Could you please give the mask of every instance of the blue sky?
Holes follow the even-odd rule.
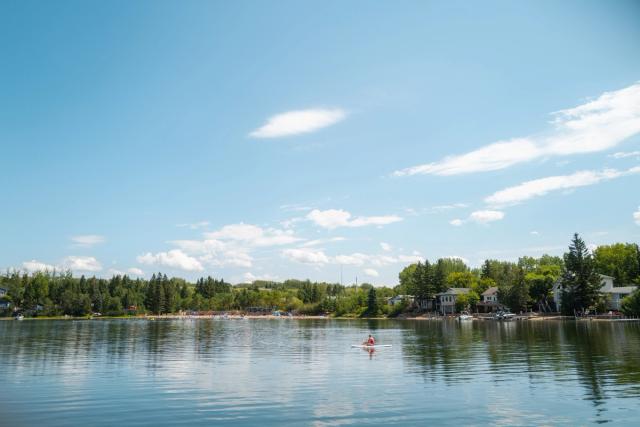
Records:
[[[344,282],[396,283],[398,271],[413,260],[451,256],[479,265],[485,258],[514,259],[521,255],[562,254],[573,232],[580,232],[591,245],[640,240],[640,5],[634,1],[440,2],[285,2],[159,2],[15,1],[0,4],[0,142],[2,205],[0,212],[0,267],[21,269],[70,268],[77,274],[109,275],[120,272],[148,277],[154,270],[191,279],[209,274],[235,283],[256,278],[281,279],[290,277],[337,281],[342,268]]]

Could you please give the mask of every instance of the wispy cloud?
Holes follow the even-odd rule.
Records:
[[[479,210],[471,213],[467,219],[455,219],[449,222],[452,226],[460,226],[467,222],[474,222],[480,224],[489,224],[487,223],[498,221],[503,219],[505,215],[504,212],[495,210]]]
[[[281,113],[270,117],[264,125],[251,132],[249,136],[256,138],[273,138],[282,137],[300,134],[310,133],[335,124],[343,120],[347,116],[347,112],[339,108],[326,109],[318,108],[313,109],[298,110]]]
[[[198,221],[200,222],[190,223],[186,223],[178,224],[175,226],[182,228],[188,228],[194,230],[206,227],[211,223],[208,221]]]
[[[619,159],[631,157],[635,157],[640,158],[640,151],[634,151],[630,152],[617,152],[609,155],[608,157],[616,159]]]
[[[338,237],[340,236],[331,238],[323,239],[318,239],[312,240],[305,242],[300,246],[303,247],[309,247],[323,245],[327,243],[331,243],[343,241],[347,240],[343,237]]]
[[[421,174],[444,175],[453,175],[497,170],[541,158],[603,151],[612,148],[631,136],[640,133],[640,82],[620,90],[604,93],[594,100],[578,106],[553,113],[552,128],[543,135],[510,139],[496,142],[464,154],[448,156],[439,161],[407,168],[394,172],[395,176],[403,176]]]
[[[424,214],[430,215],[433,214],[438,214],[452,210],[456,209],[465,208],[469,206],[464,203],[454,203],[452,204],[438,205],[425,208],[405,208],[404,210],[408,215],[412,216],[416,216]]]
[[[638,225],[640,225],[640,206],[637,211],[632,213],[635,223]]]
[[[179,249],[174,249],[167,252],[159,252],[155,254],[149,253],[144,254],[137,257],[137,261],[142,264],[163,266],[188,271],[202,271],[204,268],[199,260],[188,255]]]
[[[539,197],[558,190],[569,190],[580,187],[593,185],[603,181],[614,179],[622,176],[640,173],[640,167],[635,167],[625,171],[621,171],[614,169],[607,169],[600,171],[581,171],[568,175],[552,176],[528,181],[521,184],[498,191],[484,199],[488,205],[495,207],[504,207],[521,203],[532,198]]]
[[[77,235],[70,238],[73,243],[77,246],[86,247],[90,247],[104,242],[105,240],[104,236],[98,235]]]
[[[363,216],[352,218],[352,214],[344,210],[338,209],[321,210],[315,209],[305,217],[309,220],[321,227],[328,229],[333,229],[341,227],[360,227],[374,225],[381,226],[401,221],[404,219],[396,215],[374,216]]]

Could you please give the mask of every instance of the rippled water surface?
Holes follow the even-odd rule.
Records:
[[[281,320],[198,320],[0,321],[0,424],[13,426],[258,425],[460,425],[579,425],[611,422],[615,425],[640,425],[640,323],[571,322],[415,321]],[[380,343],[392,344],[392,348],[369,353],[349,346],[363,340],[370,331]]]

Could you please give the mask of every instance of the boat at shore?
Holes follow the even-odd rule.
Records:
[[[468,313],[467,311],[464,311],[456,318],[460,321],[464,321],[473,320],[473,316]]]
[[[497,312],[496,312],[493,318],[496,320],[507,321],[515,319],[516,315],[515,314],[508,311],[499,311]]]

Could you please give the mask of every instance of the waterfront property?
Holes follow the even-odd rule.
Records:
[[[621,300],[632,293],[638,287],[632,286],[615,287],[613,281],[613,277],[600,274],[602,285],[600,292],[606,296],[608,296],[607,300],[608,310],[620,310],[621,306]],[[553,284],[553,296],[555,304],[559,311],[561,305],[561,296],[562,292],[561,285],[561,278]]]
[[[445,314],[452,314],[456,312],[456,301],[458,296],[460,295],[469,293],[471,289],[467,288],[450,288],[444,292],[436,294],[436,307],[437,311],[444,315]]]
[[[0,288],[0,297],[3,297],[7,295],[8,291],[6,288]]]
[[[393,306],[402,302],[402,301],[406,301],[410,304],[414,304],[414,296],[410,295],[397,295],[393,297],[390,297],[387,301],[389,305]]]
[[[480,311],[484,313],[488,313],[493,312],[500,310],[504,308],[504,306],[498,302],[498,287],[494,286],[489,288],[481,294],[481,301],[477,303],[476,307]]]

